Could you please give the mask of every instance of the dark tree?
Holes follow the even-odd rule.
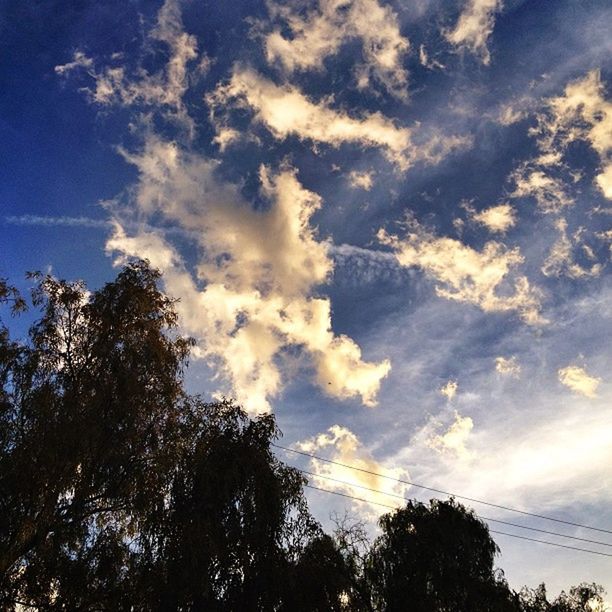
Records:
[[[83,285],[35,275],[34,304],[42,313],[31,329],[28,343],[12,342],[5,326],[0,327],[0,608],[11,608],[16,602],[46,609],[95,610],[253,610],[292,609],[289,602],[313,600],[314,609],[337,609],[347,578],[343,559],[308,512],[303,492],[304,476],[275,459],[270,444],[279,434],[272,415],[251,419],[233,402],[206,403],[183,392],[182,376],[191,342],[177,335],[174,303],[157,289],[159,274],[140,261],[125,268],[114,281],[91,295]],[[20,311],[25,303],[3,280],[0,284],[0,303]]]
[[[304,475],[280,462],[270,450],[280,433],[271,414],[252,418],[231,401],[208,403],[183,391],[183,375],[191,342],[177,334],[174,302],[158,290],[159,274],[142,261],[123,268],[116,280],[91,295],[83,285],[34,274],[33,304],[40,311],[26,341],[13,340],[0,319],[0,609],[13,610],[19,605],[44,610],[176,611],[180,610],[309,612],[322,611],[501,612],[584,612],[603,600],[601,587],[580,584],[548,603],[545,587],[513,594],[493,562],[498,551],[484,523],[455,501],[409,502],[406,507],[379,519],[382,533],[370,547],[362,525],[338,520],[336,532],[327,536],[309,513],[303,492]],[[26,307],[17,291],[0,278],[0,305],[15,315]]]
[[[429,506],[412,500],[403,508],[381,517],[379,524],[383,532],[374,542],[366,563],[365,578],[370,588],[374,609],[387,611],[442,612],[503,611],[515,609],[514,598],[500,572],[494,569],[494,561],[498,548],[490,536],[486,525],[460,504],[453,501],[432,500]]]
[[[322,535],[318,526],[308,513],[303,493],[304,479],[298,471],[284,465],[271,453],[270,444],[278,434],[273,417],[269,415],[252,420],[230,401],[213,404],[199,404],[194,412],[195,434],[192,445],[176,465],[172,485],[164,502],[165,523],[154,522],[143,531],[143,545],[153,600],[147,609],[260,610],[277,610],[288,594],[293,567],[308,552],[301,550],[309,541]]]
[[[150,499],[168,486],[173,455],[181,438],[175,434],[181,418],[183,400],[181,375],[190,342],[167,334],[177,323],[171,300],[157,290],[158,275],[142,262],[126,267],[114,282],[90,296],[83,286],[38,276],[33,300],[43,315],[31,329],[29,343],[10,342],[5,332],[2,336],[2,404],[0,410],[0,578],[5,599],[27,592],[30,601],[46,606],[51,598],[76,598],[82,607],[88,598],[101,603],[108,592],[118,592],[125,581],[125,567],[130,554],[129,535],[137,532],[140,519],[150,511]]]
[[[545,584],[541,584],[535,589],[523,588],[519,594],[521,612],[603,612],[604,608],[603,590],[601,586],[594,584],[583,583],[578,586],[572,587],[568,593],[562,592],[552,603],[548,601]]]

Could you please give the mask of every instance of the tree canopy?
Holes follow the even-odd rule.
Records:
[[[19,606],[48,610],[123,610],[300,611],[357,610],[579,612],[603,601],[600,586],[581,584],[549,603],[544,585],[514,593],[494,564],[498,549],[484,523],[456,501],[407,502],[406,506],[380,518],[380,535],[370,544],[359,526],[341,521],[333,534],[326,534],[309,512],[303,489],[304,474],[278,460],[271,447],[280,434],[272,414],[251,418],[229,399],[210,403],[185,392],[183,382],[191,341],[179,334],[173,300],[158,290],[159,273],[141,261],[126,266],[113,281],[91,294],[82,283],[71,283],[35,273],[32,303],[39,313],[26,341],[12,340],[6,321],[0,323],[0,608],[10,610]],[[6,280],[0,279],[0,305],[17,315],[27,303]]]

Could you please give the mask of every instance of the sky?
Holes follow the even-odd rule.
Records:
[[[612,7],[608,1],[468,0],[213,0],[0,2],[0,274],[26,290],[25,271],[38,269],[100,287],[130,258],[146,258],[163,272],[164,291],[177,298],[182,331],[197,340],[186,379],[189,390],[207,398],[234,397],[253,415],[273,411],[284,436],[280,444],[388,476],[568,521],[612,530],[612,383],[610,373],[612,206]],[[599,582],[612,593],[612,559],[498,535],[499,563],[513,588],[546,582],[552,594],[585,580]],[[396,481],[281,451],[281,458],[314,474],[311,484],[387,505],[399,505],[402,496],[428,500],[432,493]],[[311,511],[327,527],[334,512],[365,520],[372,533],[384,507],[308,489]],[[483,516],[612,543],[612,536],[474,504]],[[534,538],[533,531],[492,527]],[[546,537],[567,546],[577,541]],[[608,553],[609,547],[581,544]]]

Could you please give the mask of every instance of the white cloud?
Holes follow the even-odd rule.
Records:
[[[287,73],[324,68],[324,60],[337,53],[343,44],[352,39],[361,39],[363,63],[357,69],[357,85],[361,88],[369,87],[372,77],[386,88],[388,92],[402,99],[407,97],[408,74],[403,65],[404,57],[410,47],[409,42],[400,32],[397,16],[389,6],[382,5],[376,0],[318,0],[314,5],[302,2],[281,3],[273,0],[267,2],[271,19],[278,24],[265,34],[264,44],[267,60],[271,63],[279,62]],[[284,35],[281,25],[291,33],[288,37]]]
[[[512,356],[508,358],[501,356],[495,357],[495,368],[498,373],[505,376],[509,376],[517,378],[520,377],[521,367],[516,356]]]
[[[580,140],[587,142],[599,155],[602,167],[595,180],[605,197],[612,198],[612,161],[610,157],[612,153],[612,103],[604,98],[605,92],[599,70],[592,70],[582,78],[571,82],[566,86],[562,95],[547,99],[545,111],[538,116],[538,125],[530,131],[537,137],[539,146],[545,156],[552,161],[559,160],[571,143]]]
[[[506,203],[490,207],[472,215],[472,219],[477,223],[483,225],[492,232],[500,233],[504,233],[516,224],[516,210],[510,205]]]
[[[540,168],[531,164],[523,164],[511,175],[516,185],[511,197],[516,198],[533,197],[536,201],[539,210],[544,213],[559,213],[564,209],[574,205],[574,200],[567,192],[565,184],[558,178],[551,176],[548,170]]]
[[[353,188],[358,189],[363,189],[369,191],[372,187],[374,183],[374,171],[366,171],[362,172],[358,171],[351,171],[348,176],[349,183]]]
[[[502,126],[508,126],[522,120],[528,116],[528,112],[533,104],[533,99],[526,97],[521,97],[519,99],[504,103],[498,108],[495,118]]]
[[[567,222],[564,218],[560,218],[554,223],[559,232],[559,236],[557,240],[553,245],[541,269],[546,276],[554,276],[558,277],[563,275],[576,279],[582,279],[592,277],[599,276],[602,270],[602,265],[599,263],[592,263],[590,267],[583,266],[576,262],[574,256],[573,251],[575,244],[580,242],[580,236],[570,238],[567,233]],[[588,245],[582,245],[583,249],[587,258],[593,261],[596,257]]]
[[[57,74],[61,76],[67,75],[74,70],[79,69],[84,69],[87,71],[93,70],[93,59],[88,57],[81,51],[76,51],[73,55],[73,61],[62,65],[57,65],[54,69]]]
[[[501,10],[501,0],[467,0],[465,5],[454,28],[445,32],[446,39],[456,47],[465,48],[478,56],[485,65],[490,64],[490,53],[487,46],[488,40],[493,31],[495,22],[495,13]]]
[[[188,68],[191,63],[199,58],[196,37],[183,31],[180,0],[166,0],[158,12],[156,25],[148,34],[148,41],[161,42],[166,46],[169,56],[163,68],[157,72],[151,73],[141,67],[137,68],[135,74],[129,73],[124,65],[106,66],[100,71],[95,71],[93,59],[87,57],[80,51],[75,52],[73,62],[54,67],[57,74],[66,75],[75,69],[82,68],[96,81],[94,90],[85,88],[91,100],[99,105],[126,105],[142,104],[152,107],[158,106],[168,111],[170,116],[192,133],[195,128],[183,104],[183,97],[189,86]],[[192,77],[206,66],[207,60],[204,56],[200,61],[199,66],[191,72]],[[122,59],[120,54],[114,59]]]
[[[33,226],[43,226],[54,227],[58,226],[75,227],[102,228],[109,228],[109,220],[87,218],[89,217],[76,217],[62,216],[58,217],[34,215],[27,214],[19,216],[8,216],[4,218],[6,222],[14,225]]]
[[[582,177],[582,173],[566,161],[567,149],[572,142],[581,141],[588,143],[600,157],[600,166],[594,178],[594,183],[606,198],[612,198],[612,103],[604,98],[604,87],[598,70],[593,70],[583,77],[567,84],[562,95],[545,99],[542,111],[537,114],[537,125],[528,131],[536,138],[539,152],[533,159],[520,165],[509,177],[516,185],[510,196],[516,198],[534,198],[541,212],[558,214],[574,204],[570,186]]]
[[[439,392],[444,396],[450,401],[452,401],[456,394],[458,389],[458,385],[457,381],[453,380],[449,380],[447,383],[440,388]]]
[[[367,284],[374,284],[383,281],[391,282],[396,285],[400,285],[405,281],[406,272],[400,268],[394,255],[386,251],[368,249],[345,244],[331,246],[331,253],[336,263],[334,282],[338,283],[337,271],[344,272],[342,282],[350,282],[352,286],[358,286],[362,287]]]
[[[540,314],[540,300],[538,291],[530,285],[526,276],[511,274],[515,267],[524,261],[518,247],[507,249],[502,243],[491,241],[485,244],[481,252],[455,239],[435,236],[415,220],[408,218],[406,235],[402,238],[389,234],[381,228],[378,233],[378,240],[392,248],[401,266],[418,266],[440,283],[436,288],[437,294],[448,299],[474,304],[486,312],[517,312],[527,324],[536,325],[544,322]],[[500,294],[500,289],[505,286],[513,291]]]
[[[320,451],[332,451],[330,455],[326,452],[326,456],[337,463],[328,463],[314,459],[310,460],[310,470],[318,476],[313,477],[317,486],[341,492],[370,501],[371,504],[354,500],[353,506],[367,517],[372,518],[381,514],[381,508],[376,503],[399,507],[404,503],[397,496],[404,497],[410,486],[397,481],[410,479],[408,473],[403,469],[388,466],[386,462],[375,460],[354,433],[345,427],[334,425],[325,432],[297,444],[298,448],[307,453],[320,454]],[[336,464],[355,467],[366,471],[360,471]],[[376,490],[369,491],[361,487]]]
[[[471,141],[465,137],[434,134],[418,146],[413,143],[413,130],[399,125],[379,112],[365,113],[354,117],[343,111],[334,110],[328,101],[314,102],[295,87],[290,85],[279,86],[247,67],[236,66],[230,80],[206,97],[211,110],[211,118],[223,140],[228,130],[227,113],[231,106],[250,108],[254,113],[254,121],[263,124],[277,140],[283,140],[293,135],[299,139],[338,147],[345,143],[352,143],[364,147],[378,147],[389,160],[404,171],[416,161],[436,163],[454,149],[464,147]]]
[[[597,391],[602,379],[589,375],[584,368],[574,365],[570,365],[563,368],[559,369],[558,374],[559,381],[573,391],[589,398],[595,398],[597,395]]]
[[[426,50],[424,45],[422,43],[419,48],[419,61],[422,66],[430,70],[438,69],[442,70],[446,67],[437,60],[430,57]]]
[[[606,198],[612,200],[612,163],[607,163],[603,168],[601,172],[596,176],[596,182],[603,194]]]
[[[598,409],[588,415],[573,406],[571,412],[546,414],[543,419],[532,419],[526,428],[524,413],[505,414],[503,418],[480,424],[477,433],[469,421],[460,421],[449,441],[450,449],[432,435],[436,422],[430,422],[413,437],[409,445],[398,452],[393,461],[394,465],[409,465],[414,480],[439,489],[453,491],[463,495],[538,512],[564,508],[570,517],[578,504],[597,500],[604,503],[609,502],[610,478],[606,468],[612,460],[612,431],[609,411]],[[486,515],[494,516],[495,510],[487,508]],[[485,508],[478,506],[479,510],[485,514]],[[555,407],[559,412],[559,403],[558,399]],[[435,451],[427,456],[427,449]]]
[[[426,445],[438,452],[448,454],[459,459],[464,460],[471,458],[472,454],[467,447],[467,443],[473,428],[473,420],[469,417],[463,417],[456,410],[454,416],[454,420],[444,433],[431,435],[426,441]]]
[[[309,219],[321,205],[321,198],[301,186],[293,169],[284,168],[275,173],[262,166],[260,174],[262,195],[271,203],[268,210],[258,212],[245,202],[236,186],[220,181],[216,176],[217,163],[181,149],[177,144],[149,135],[142,152],[123,154],[139,171],[139,182],[132,194],[140,219],[160,216],[199,237],[200,256],[194,278],[176,249],[157,232],[145,229],[131,236],[119,225],[106,248],[125,256],[146,257],[163,271],[167,292],[181,300],[177,306],[185,331],[197,339],[200,356],[217,362],[239,400],[251,411],[269,410],[269,400],[281,389],[282,377],[278,357],[283,347],[302,346],[313,362],[317,382],[326,393],[339,398],[360,397],[365,405],[374,406],[381,381],[390,370],[390,362],[371,363],[363,360],[359,346],[348,336],[334,334],[331,328],[331,308],[328,298],[312,296],[315,288],[326,282],[332,270],[328,241],[319,241]]]

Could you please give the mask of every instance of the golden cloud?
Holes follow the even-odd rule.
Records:
[[[325,58],[337,53],[342,45],[350,39],[362,39],[363,63],[357,68],[357,83],[360,88],[368,87],[372,76],[397,98],[406,99],[408,75],[401,62],[410,46],[409,42],[400,32],[397,16],[389,6],[381,6],[377,0],[319,0],[311,10],[304,10],[304,3],[287,4],[269,0],[268,5],[271,18],[276,22],[280,21],[290,33],[289,37],[285,36],[280,27],[275,27],[264,36],[264,47],[268,62],[273,63],[279,62],[287,73],[316,69],[323,70]]]
[[[404,470],[387,466],[385,462],[380,462],[374,459],[355,434],[345,427],[334,425],[325,432],[299,443],[297,447],[307,453],[318,454],[321,450],[330,451],[325,454],[335,463],[328,463],[312,458],[310,462],[311,471],[316,474],[314,478],[317,486],[342,492],[370,501],[370,503],[355,501],[354,506],[369,518],[380,515],[381,508],[376,503],[400,507],[403,501],[396,496],[404,497],[410,486],[397,481],[410,479],[408,473]],[[377,491],[369,491],[360,487],[366,487]],[[365,471],[354,470],[350,467],[355,467]]]
[[[575,392],[583,395],[589,398],[595,398],[597,394],[597,389],[602,379],[589,375],[584,368],[574,365],[570,365],[558,370],[558,377],[560,382]]]
[[[525,276],[517,275],[509,282],[512,270],[524,261],[519,248],[507,249],[503,244],[493,241],[487,242],[481,252],[455,239],[435,236],[413,219],[407,219],[407,233],[402,238],[389,234],[381,228],[378,233],[378,241],[391,247],[400,265],[407,267],[419,267],[441,284],[436,287],[437,294],[448,299],[474,304],[486,312],[518,312],[522,319],[530,325],[537,325],[545,322],[540,315],[540,301],[539,292],[531,286]],[[503,283],[511,282],[513,293],[501,295],[497,292]]]
[[[318,239],[316,229],[310,225],[311,216],[321,205],[321,197],[301,187],[294,169],[286,167],[274,172],[263,166],[260,171],[261,193],[271,204],[265,211],[256,210],[244,200],[237,186],[219,180],[216,175],[216,163],[151,135],[141,152],[123,156],[139,170],[139,181],[133,193],[133,202],[141,218],[161,216],[194,237],[200,250],[200,259],[192,275],[174,246],[160,232],[144,229],[130,236],[119,223],[107,245],[108,252],[119,253],[119,261],[127,256],[146,257],[163,271],[167,292],[180,299],[177,306],[185,331],[197,339],[199,356],[216,363],[229,382],[233,393],[252,412],[269,410],[269,401],[280,389],[282,378],[278,357],[284,347],[293,345],[303,348],[314,364],[316,380],[325,392],[337,398],[360,397],[365,405],[374,406],[380,383],[391,368],[387,359],[376,364],[364,361],[359,347],[350,337],[332,333],[330,299],[313,296],[314,289],[327,281],[333,266],[327,241]]]

